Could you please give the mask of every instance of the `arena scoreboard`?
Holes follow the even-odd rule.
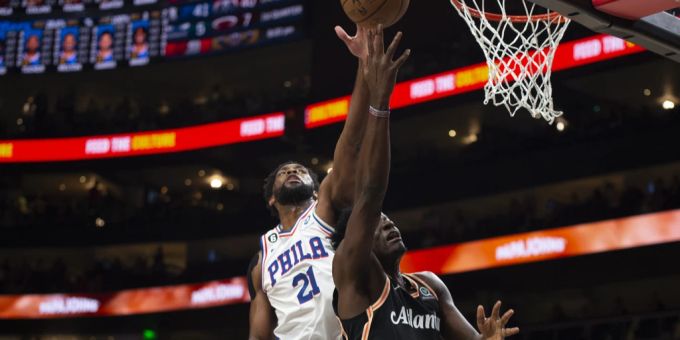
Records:
[[[94,70],[114,69],[120,67],[135,67],[170,59],[221,53],[242,48],[295,39],[302,36],[305,10],[302,0],[226,0],[204,1],[150,0],[0,0],[0,75],[14,72],[28,74],[48,72],[75,72],[89,69]]]

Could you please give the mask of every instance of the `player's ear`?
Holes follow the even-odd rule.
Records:
[[[269,206],[272,207],[273,207],[275,203],[275,199],[274,195],[272,195],[269,200],[268,203]]]

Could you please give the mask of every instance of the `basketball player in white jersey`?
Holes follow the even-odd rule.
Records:
[[[284,163],[267,177],[264,189],[267,205],[280,221],[279,225],[262,236],[260,240],[260,252],[249,270],[249,278],[252,283],[253,297],[250,310],[250,339],[340,339],[340,328],[332,307],[332,299],[334,288],[331,269],[334,252],[330,240],[334,231],[333,226],[341,210],[352,205],[354,194],[355,166],[369,114],[369,93],[391,94],[395,82],[372,82],[370,87],[364,79],[364,67],[367,56],[367,31],[357,27],[357,36],[349,37],[342,28],[336,27],[336,33],[354,55],[359,58],[357,77],[347,120],[335,149],[333,170],[320,185],[311,171],[301,164],[293,162]],[[395,47],[401,35],[397,34],[394,41]],[[406,60],[407,54],[403,54],[401,63]]]

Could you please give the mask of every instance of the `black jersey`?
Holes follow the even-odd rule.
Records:
[[[401,274],[411,285],[414,292],[410,293],[398,285],[392,283],[387,276],[385,286],[381,295],[377,301],[367,308],[365,312],[347,320],[341,320],[343,339],[352,340],[372,340],[376,339],[385,340],[407,340],[417,339],[422,340],[433,339],[440,340],[441,314],[437,296],[433,290],[421,279],[414,275]],[[333,305],[337,316],[337,291],[335,291]]]

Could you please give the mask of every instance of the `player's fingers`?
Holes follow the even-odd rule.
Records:
[[[406,62],[409,57],[411,53],[411,51],[409,48],[402,53],[402,55],[394,62],[393,67],[396,69],[398,69]]]
[[[483,327],[485,319],[485,316],[484,307],[480,305],[477,308],[477,314],[476,316],[478,329],[481,331]]]
[[[517,327],[512,327],[514,328],[506,328],[504,329],[504,333],[505,337],[507,337],[515,335],[519,333],[520,331],[521,330]]]
[[[351,40],[351,38],[344,29],[340,26],[335,26],[334,30],[339,39],[346,43],[349,43]]]
[[[368,29],[367,35],[368,41],[367,45],[368,49],[368,56],[371,57],[375,54],[373,39],[374,40],[375,31],[372,29]]]
[[[374,56],[378,56],[379,50],[377,40],[378,42],[378,35],[376,30],[372,30],[372,32],[370,36],[369,35],[369,40],[368,44],[369,48],[373,53],[372,55]]]
[[[388,48],[386,52],[386,56],[391,60],[392,60],[394,54],[400,42],[403,35],[402,32],[398,32],[393,39]]]
[[[377,32],[376,30],[376,32],[373,39],[373,47],[374,57],[378,58],[382,58],[384,55],[382,44],[380,41],[380,38]]]
[[[357,34],[356,35],[358,36],[362,34],[365,34],[367,30],[364,26],[358,25],[356,25],[357,29],[356,30]]]
[[[509,320],[512,316],[514,314],[514,310],[510,309],[511,310],[506,311],[502,317],[501,318],[501,324],[503,327],[507,324]]]
[[[379,53],[383,53],[384,55],[384,45],[383,28],[382,24],[378,24],[376,32],[374,42],[375,44],[374,48],[374,52]]]
[[[492,310],[491,318],[494,320],[498,320],[499,318],[501,303],[501,301],[497,301],[494,305],[493,309]]]

